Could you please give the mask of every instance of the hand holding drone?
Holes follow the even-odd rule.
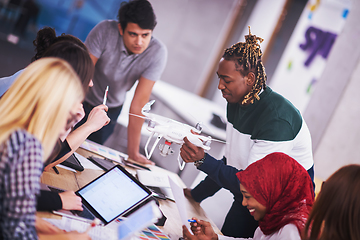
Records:
[[[152,133],[148,139],[145,146],[145,154],[149,160],[153,153],[155,148],[161,139],[161,138],[165,138],[165,144],[159,144],[160,155],[164,156],[164,157],[175,152],[171,149],[171,144],[174,143],[181,145],[184,143],[184,139],[186,136],[188,140],[196,146],[202,148],[207,151],[210,150],[211,141],[217,141],[225,143],[225,142],[220,140],[214,139],[209,136],[208,137],[199,135],[197,135],[201,133],[202,127],[200,123],[196,124],[196,128],[191,126],[156,114],[150,113],[151,107],[155,100],[152,100],[144,105],[141,112],[145,117],[129,113],[130,115],[142,118],[149,120],[147,128]],[[149,153],[148,151],[148,146],[152,138],[157,133],[157,138],[154,143]],[[177,158],[180,170],[183,170],[185,163],[184,161],[180,161],[180,153]]]

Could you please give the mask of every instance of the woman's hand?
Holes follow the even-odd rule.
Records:
[[[194,240],[218,240],[218,236],[214,231],[210,223],[206,221],[195,219],[197,218],[191,218],[197,222],[190,223],[191,227],[191,231],[192,231],[194,235],[190,233],[185,225],[183,225],[183,236],[185,240],[189,240],[187,239]]]
[[[107,114],[108,108],[107,106],[102,104],[93,108],[89,114],[87,120],[84,124],[85,125],[90,128],[92,132],[93,132],[97,131],[110,122],[110,119]]]
[[[78,196],[72,191],[67,191],[59,193],[62,203],[62,209],[67,210],[78,210],[82,211],[83,210],[82,205],[81,198]]]
[[[62,233],[65,232],[54,225],[47,221],[37,216],[36,215],[35,226],[36,230],[38,234],[49,234]]]

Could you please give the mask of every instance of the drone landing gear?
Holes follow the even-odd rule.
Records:
[[[181,170],[183,170],[185,166],[186,162],[182,160],[181,155],[180,157],[180,152],[177,159],[178,161],[180,171]]]
[[[151,157],[154,150],[156,146],[163,136],[162,134],[161,136],[161,134],[157,136],[157,138],[154,143],[152,148],[151,149],[150,153],[148,153],[148,146],[150,142],[150,141],[154,135],[155,133],[156,132],[152,132],[151,136],[149,137],[147,142],[146,143],[145,148],[145,152],[147,159],[151,159],[149,158]]]

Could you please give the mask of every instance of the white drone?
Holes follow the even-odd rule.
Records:
[[[202,127],[200,123],[197,123],[195,127],[161,116],[156,114],[150,113],[151,107],[155,100],[151,100],[151,101],[145,104],[141,112],[145,117],[129,113],[131,115],[149,120],[147,128],[152,133],[148,139],[145,146],[145,152],[147,159],[150,159],[154,150],[156,146],[163,137],[165,140],[165,144],[159,144],[160,155],[164,157],[175,152],[173,150],[170,146],[174,143],[181,145],[184,143],[184,136],[193,144],[197,146],[202,148],[207,151],[210,150],[211,141],[217,141],[225,143],[225,142],[220,140],[214,139],[209,136],[208,137],[199,135],[202,131]],[[154,143],[149,154],[148,150],[148,146],[152,138],[157,133],[157,138]],[[180,152],[177,159],[178,161],[180,170],[183,170],[185,163],[184,161],[180,161]]]

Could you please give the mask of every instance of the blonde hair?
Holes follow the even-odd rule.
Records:
[[[74,104],[83,100],[84,94],[80,81],[76,73],[68,63],[58,58],[44,58],[34,62],[27,67],[3,96],[0,101],[0,145],[4,142],[14,130],[21,128],[25,130],[36,137],[42,144],[44,152],[44,161],[50,155],[62,129],[64,128],[70,111]]]

